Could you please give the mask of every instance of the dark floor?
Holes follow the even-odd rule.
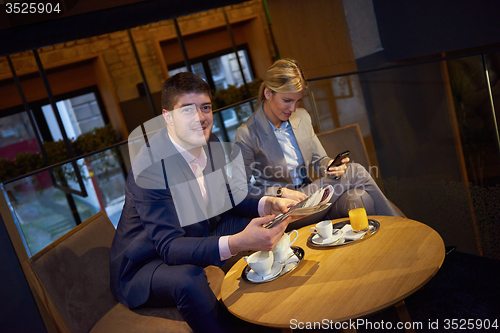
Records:
[[[500,261],[454,251],[446,256],[444,263],[438,273],[421,289],[409,297],[405,301],[409,313],[414,325],[422,325],[416,328],[416,332],[500,332]],[[365,319],[365,325],[371,324],[373,328],[357,327],[357,332],[361,333],[382,332],[404,332],[404,330],[399,330],[395,328],[399,321],[395,308],[390,308]],[[256,326],[250,328],[242,329],[241,332],[281,332],[278,330]],[[487,324],[487,319],[492,325],[496,323],[497,328],[492,327],[488,330],[483,327],[468,328],[467,325]],[[335,330],[325,329],[323,330],[293,330],[299,332],[338,332]],[[387,329],[391,325],[393,329]],[[456,328],[451,327],[455,324]]]

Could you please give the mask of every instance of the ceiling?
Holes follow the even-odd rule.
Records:
[[[127,29],[143,25],[175,18],[195,13],[243,2],[247,0],[105,0],[61,0],[53,1],[52,13],[48,13],[51,7],[43,8],[43,13],[29,13],[30,8],[13,7],[14,1],[0,0],[0,56],[12,54],[66,42]],[[27,13],[13,13],[18,10]],[[54,7],[56,3],[60,3],[58,7]],[[18,6],[23,4],[18,2]],[[47,3],[52,1],[43,1]]]

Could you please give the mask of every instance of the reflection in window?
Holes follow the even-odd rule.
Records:
[[[27,114],[26,112],[22,112],[0,118],[0,157],[13,161],[17,153],[25,152],[26,153],[39,152],[39,150],[36,139]]]
[[[89,93],[87,94],[64,100],[57,102],[56,104],[68,138],[73,139],[82,134],[90,132],[95,128],[103,127],[105,124],[94,93]],[[48,126],[54,141],[62,140],[63,138],[54,113],[50,104],[41,107]]]
[[[200,76],[203,80],[207,81],[207,77],[204,70],[203,66],[204,65],[200,62],[192,64],[191,65],[194,74]],[[186,66],[182,67],[181,67],[171,70],[169,70],[169,76],[172,76],[178,73],[182,72],[186,72],[188,71]]]
[[[211,87],[214,92],[222,89],[227,89],[229,85],[240,86],[244,83],[238,63],[237,59],[234,52],[230,52],[221,56],[208,56],[200,61],[192,63],[193,72],[203,78]],[[250,82],[254,79],[251,72],[250,61],[246,50],[241,50],[237,52],[242,66],[246,81]],[[172,76],[178,73],[187,71],[187,67],[183,66],[175,67],[175,64],[169,71],[169,76]]]
[[[51,175],[47,171],[6,184],[2,187],[27,250],[31,256],[73,228],[78,220],[84,221],[99,211],[105,211],[112,222],[116,227],[124,203],[125,177],[119,150],[112,149],[78,160],[79,171],[83,177],[83,183],[88,195],[84,197],[80,195],[67,193],[54,185]],[[88,132],[106,125],[105,111],[100,108],[98,92],[90,92],[65,96],[56,102],[65,132],[71,141]],[[40,151],[27,113],[18,105],[16,114],[0,117],[0,158],[13,160],[18,152],[40,153]],[[51,106],[44,101],[30,103],[44,142],[63,140],[62,134]],[[68,164],[54,170],[58,182],[73,190],[80,190],[72,165]]]

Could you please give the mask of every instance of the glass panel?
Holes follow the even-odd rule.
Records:
[[[443,75],[443,63],[437,62],[380,71],[359,75],[359,81],[363,91],[364,105],[369,121],[373,146],[378,163],[376,180],[384,190],[388,198],[407,216],[427,224],[443,235],[445,243],[450,245],[459,243],[462,251],[472,253],[477,253],[474,222],[469,208],[471,204],[468,194],[468,190],[461,173],[461,159],[456,145],[459,136],[454,125],[455,121],[448,102],[449,98],[448,81]],[[337,113],[342,120],[342,114],[350,111],[344,108],[338,108]],[[447,231],[461,229],[461,235]]]
[[[62,191],[53,187],[48,172],[45,172],[4,185],[4,194],[9,200],[13,215],[21,231],[21,234],[27,246],[28,253],[32,255],[40,250],[76,226],[75,220],[73,216],[67,200],[66,194]]]
[[[91,93],[69,99],[68,103],[72,109],[75,121],[74,126],[79,129],[79,134],[87,133],[92,131],[93,129],[103,127],[105,124],[100,110],[96,99],[94,93]]]
[[[68,163],[53,169],[53,174],[55,178],[56,185],[71,189],[80,192],[81,190],[75,171],[75,165],[72,163]],[[79,171],[85,183],[85,179],[88,178],[88,173],[82,160],[79,160],[74,163],[76,163],[76,167]]]
[[[497,144],[500,150],[500,128],[499,124],[500,120],[500,52],[485,55],[486,57],[486,63],[488,68],[490,80],[492,94],[494,105],[494,121],[496,136]]]
[[[82,221],[87,219],[99,211],[106,211],[108,217],[115,226],[118,222],[125,199],[125,176],[120,162],[121,158],[117,147],[112,149],[96,154],[77,161],[78,167],[83,179],[84,185],[88,195],[85,198],[80,195],[72,194],[75,201]],[[66,164],[61,168],[54,170],[59,183],[76,191],[80,192],[80,187],[77,180],[72,164]],[[62,175],[56,170],[63,170]],[[63,181],[60,180],[64,177]]]
[[[39,152],[39,148],[31,125],[28,116],[27,112],[22,112],[16,114],[0,118],[0,158],[8,159],[12,161],[18,153],[27,152],[25,153]]]
[[[82,134],[90,132],[95,128],[103,127],[105,124],[94,93],[90,93],[83,95],[65,100],[60,101],[56,103],[64,128],[69,139],[73,139]],[[54,141],[62,140],[63,138],[56,119],[52,106],[49,104],[41,107],[48,126]]]
[[[85,197],[69,192],[73,190],[78,192],[82,190],[75,175],[73,163],[69,163],[53,169],[53,179],[48,171],[7,184],[2,188],[10,202],[9,204],[28,252],[33,254],[52,242],[74,227],[78,221],[84,221],[101,210],[105,211],[113,224],[117,224],[123,206],[125,189],[125,178],[121,163],[121,156],[117,150],[111,150],[75,161],[83,179],[84,187],[88,195]],[[105,125],[104,120],[94,93],[89,93],[57,102],[57,107],[67,135],[71,139]],[[0,123],[0,157],[12,160],[18,152],[40,152],[26,111],[10,116],[2,117]],[[41,109],[54,141],[62,140],[62,136],[51,105],[43,105]]]
[[[118,148],[110,150],[91,156],[85,159],[87,167],[90,171],[90,179],[95,190],[100,209],[105,210],[112,223],[116,226],[120,217],[125,198],[125,176],[120,162],[121,158]]]
[[[236,57],[234,53],[228,53],[228,54],[221,56],[208,59],[198,63],[192,64],[193,72],[203,78],[208,83],[207,75],[211,75],[216,90],[226,89],[230,85],[239,86],[244,83],[241,74]],[[249,65],[249,59],[245,50],[240,50],[238,53],[243,70],[245,74],[245,78],[247,82],[251,82],[253,79]],[[170,70],[169,71],[169,77],[180,72],[184,72],[188,71],[186,66]],[[205,73],[203,62],[208,62],[208,66],[210,73]]]
[[[310,113],[315,127],[323,131],[340,128],[353,123],[359,123],[371,163],[370,168],[371,174],[390,200],[407,216],[427,224],[439,232],[447,245],[459,245],[460,251],[499,258],[500,249],[496,240],[500,234],[500,213],[498,204],[500,196],[500,151],[496,134],[497,125],[491,104],[481,55],[440,62],[434,62],[310,82],[309,96],[304,97],[304,106]],[[488,54],[487,59],[494,101],[498,99],[500,82],[499,54]],[[332,156],[339,152],[326,152]]]
[[[223,65],[221,59],[224,57],[221,57],[217,58],[208,60],[208,62],[210,69],[213,81],[214,81],[216,91],[217,90],[225,89],[229,86],[228,85]]]
[[[223,137],[221,133],[221,128],[222,126],[218,115],[214,113],[213,120],[213,126],[212,133],[216,135],[222,142],[223,138]]]
[[[483,186],[487,184],[493,185],[499,182],[500,158],[496,129],[496,124],[481,56],[476,56],[451,60],[447,62],[456,115],[460,132],[460,137],[469,179],[473,184]],[[498,91],[499,83],[498,76],[500,72],[492,66],[489,72],[492,91],[498,97]],[[492,60],[496,59],[491,55]]]
[[[364,136],[370,136],[370,126],[364,103],[362,89],[357,75],[350,75],[352,76],[339,77],[311,82],[309,92],[303,99],[305,108],[311,113],[313,124],[321,131],[325,131],[344,126],[349,124],[358,123]],[[315,105],[318,111],[317,115],[313,113],[314,107],[311,98],[312,93],[314,95]]]
[[[252,109],[250,103],[252,103],[250,100],[250,102],[239,105],[232,108],[219,111],[222,115],[224,121],[224,125],[228,135],[230,142],[234,142],[235,134],[237,129],[243,122],[247,120],[252,113]],[[221,130],[221,125],[218,116],[214,115],[214,124],[212,132],[216,135],[221,139],[223,138]],[[254,109],[256,109],[256,101],[254,101]]]
[[[84,197],[76,194],[68,194],[61,189],[53,185],[49,172],[44,172],[4,185],[3,190],[28,251],[32,255],[58,238],[76,226],[76,214],[82,222],[89,218],[99,211],[105,211],[113,224],[117,225],[125,199],[125,176],[121,164],[122,158],[117,147],[116,148],[78,160],[77,164],[83,178],[83,182],[88,195]],[[53,169],[58,185],[79,191],[80,189],[71,163]],[[72,207],[76,207],[76,211],[72,212]]]
[[[226,89],[230,84],[238,87],[244,84],[241,73],[235,53],[229,53],[229,54],[209,60],[210,68],[212,72],[212,76],[217,89]],[[250,71],[249,64],[249,59],[245,50],[239,50],[238,54],[243,71],[247,82],[251,82],[253,78]]]
[[[473,210],[473,220],[479,249],[484,255],[500,259],[500,247],[497,240],[500,235],[500,165],[500,140],[498,134],[498,122],[500,95],[500,53],[491,53],[484,56],[485,64],[480,56],[455,59],[447,62],[458,129],[460,133],[460,139],[467,179],[469,184],[468,188]],[[486,64],[491,88],[489,90],[485,69]]]
[[[194,74],[196,74],[201,77],[201,78],[207,82],[207,77],[204,70],[203,65],[201,62],[197,62],[199,63],[191,64],[191,66]],[[170,70],[169,71],[169,76],[172,76],[180,72],[186,72],[188,71],[186,66],[178,68]]]

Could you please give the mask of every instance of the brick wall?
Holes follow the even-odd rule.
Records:
[[[108,73],[111,79],[117,98],[121,102],[139,97],[136,85],[142,82],[141,75],[133,51],[127,31],[115,32],[42,48],[38,50],[42,62],[45,68],[57,67],[72,62],[73,60],[94,55],[101,55]],[[168,20],[133,28],[131,30],[150,90],[154,92],[160,91],[163,83],[166,78],[156,49],[159,41],[176,37],[173,20]],[[178,21],[182,35],[186,35],[208,29],[216,24],[224,23],[222,9],[217,9],[178,18]],[[266,36],[269,49],[272,50],[264,11],[260,0],[253,0],[225,8],[231,22],[237,21],[245,17],[255,15],[260,16]],[[29,51],[10,55],[18,75],[38,71],[32,52]],[[11,72],[5,57],[0,57],[0,79],[11,77]]]

